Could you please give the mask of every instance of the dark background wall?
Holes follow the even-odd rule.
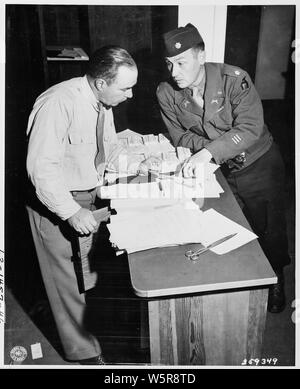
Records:
[[[225,48],[224,62],[229,64],[236,65],[246,70],[254,81],[255,76],[258,44],[260,28],[261,6],[229,6],[227,12],[227,24]]]
[[[25,162],[27,146],[25,133],[28,116],[36,97],[49,86],[66,79],[84,74],[86,63],[50,63],[45,58],[45,45],[70,45],[83,47],[89,55],[98,47],[108,44],[118,44],[127,49],[134,57],[139,67],[139,79],[134,91],[134,99],[115,108],[115,118],[117,130],[130,129],[145,133],[159,133],[163,128],[154,94],[158,83],[166,74],[162,58],[161,33],[176,27],[178,22],[178,6],[125,6],[15,5],[6,5],[6,98],[5,206],[6,283],[23,306],[28,309],[39,299],[43,292],[24,205],[26,182]],[[251,77],[255,79],[257,56],[262,10],[261,6],[228,6],[227,11],[227,23],[225,57],[225,62],[239,66],[248,71]],[[286,76],[286,93],[284,99],[263,101],[266,121],[280,146],[285,160],[289,176],[293,178],[294,168],[294,64],[289,60]]]
[[[294,76],[295,70],[292,60],[292,42],[295,38],[295,6],[284,6],[227,6],[227,24],[224,62],[239,66],[248,72],[261,95],[264,111],[265,120],[275,140],[279,145],[286,164],[286,170],[289,177],[294,177],[295,172],[294,165],[295,152],[294,148],[295,142],[295,80]],[[272,81],[269,74],[274,74],[278,79]]]
[[[162,59],[160,35],[165,31],[177,27],[177,15],[178,11],[176,6],[84,6],[47,5],[43,6],[29,5],[6,5],[6,81],[5,194],[5,229],[6,265],[6,282],[24,307],[29,309],[43,291],[25,209],[26,185],[27,180],[25,166],[27,147],[26,130],[27,120],[36,97],[49,86],[72,77],[84,75],[86,63],[70,62],[51,62],[46,60],[46,46],[65,45],[83,48],[89,56],[98,47],[110,44],[118,44],[128,50],[136,60],[139,68],[139,79],[134,91],[134,98],[114,110],[116,127],[119,132],[127,128],[146,133],[161,132],[162,124],[156,102],[155,92],[159,81],[164,75],[165,69]]]

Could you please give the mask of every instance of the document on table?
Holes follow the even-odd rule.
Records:
[[[111,223],[107,225],[111,235],[110,239],[119,249],[126,249],[128,253],[158,247],[191,243],[200,242],[201,232],[201,219],[202,211],[198,210],[188,210],[179,205],[157,208],[140,211],[133,211],[129,213],[122,212],[119,214],[111,216]]]
[[[135,177],[137,178],[128,177],[128,183],[126,180],[126,175],[120,176],[118,177],[116,173],[110,173],[106,175],[110,185],[101,187],[101,198],[106,199],[121,199],[130,198],[134,199],[145,198],[152,198],[183,199],[220,197],[220,193],[224,193],[223,189],[218,182],[214,173],[218,166],[214,164],[210,164],[203,166],[202,172],[200,169],[201,177],[197,176],[196,178],[184,178],[181,173],[175,174],[158,175],[155,181],[147,182],[149,176],[144,176],[145,182],[138,183],[140,175]],[[120,182],[116,183],[118,179]]]
[[[204,225],[203,232],[201,239],[201,243],[206,246],[226,236],[231,234],[236,233],[236,235],[230,239],[211,249],[210,250],[219,255],[224,254],[244,245],[245,244],[257,238],[256,234],[228,218],[219,213],[213,209],[209,209],[203,213],[203,221]]]
[[[167,138],[162,134],[155,135],[153,134],[149,134],[143,135],[135,132],[129,129],[127,129],[117,134],[120,143],[126,148],[129,153],[136,154],[143,154],[147,157],[154,154],[160,155],[165,152],[175,151],[175,149]]]
[[[162,207],[168,207],[178,205],[180,205],[186,209],[199,209],[199,207],[194,201],[190,199],[186,200],[178,199],[159,198],[157,199],[111,199],[110,207],[117,210],[118,214],[123,211],[139,211],[143,212],[146,210],[158,209]]]
[[[187,209],[180,203],[162,207],[151,207],[132,209],[121,208],[116,215],[111,215],[111,223],[107,225],[111,235],[110,241],[120,249],[126,249],[128,253],[159,247],[192,243],[201,243],[206,246],[232,233],[237,233],[233,238],[211,249],[215,254],[224,254],[245,244],[257,237],[254,233],[234,222],[212,209],[203,212],[198,209]]]
[[[135,183],[123,184],[123,183],[106,186],[102,186],[100,189],[102,199],[127,199],[125,198],[134,199],[145,199],[158,198],[162,197],[160,188],[157,182],[152,182],[148,183]]]

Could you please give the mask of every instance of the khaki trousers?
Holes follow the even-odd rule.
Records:
[[[68,226],[67,222],[61,222],[49,212],[39,212],[29,206],[27,206],[31,229],[43,280],[65,354],[65,358],[69,360],[77,360],[89,358],[96,356],[101,353],[101,348],[95,336],[94,336],[85,329],[85,318],[86,306],[85,295],[79,293],[77,280],[72,259],[73,254],[72,249],[72,229]],[[83,196],[82,207],[93,209],[93,201],[95,197],[89,193],[87,196]],[[77,202],[81,203],[80,197]],[[42,205],[41,209],[45,209]]]

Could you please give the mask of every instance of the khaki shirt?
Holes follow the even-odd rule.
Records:
[[[228,161],[242,153],[245,153],[245,160],[243,164],[234,168],[239,170],[249,165],[266,152],[272,144],[272,137],[264,122],[262,105],[258,94],[248,74],[240,68],[229,65],[216,63],[205,63],[206,82],[204,96],[204,105],[203,109],[194,102],[188,88],[180,89],[169,81],[161,83],[157,90],[157,96],[163,119],[175,146],[189,147],[193,153],[205,148],[210,151],[216,163],[221,164]]]
[[[98,115],[96,98],[88,83],[86,76],[71,79],[58,84],[50,88],[38,97],[29,118],[27,132],[29,139],[27,161],[27,171],[32,182],[35,187],[37,196],[44,205],[64,220],[76,213],[80,207],[73,199],[70,191],[89,190],[101,184],[99,180],[95,166],[95,158],[97,151],[96,128]],[[115,151],[117,147],[117,137],[114,124],[112,109],[106,109],[104,123],[104,142],[107,148]]]

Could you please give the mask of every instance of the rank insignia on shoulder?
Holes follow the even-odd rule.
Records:
[[[245,78],[242,80],[241,87],[244,91],[245,90],[249,88],[249,85]]]
[[[234,73],[237,75],[240,75],[240,71],[236,70]]]

